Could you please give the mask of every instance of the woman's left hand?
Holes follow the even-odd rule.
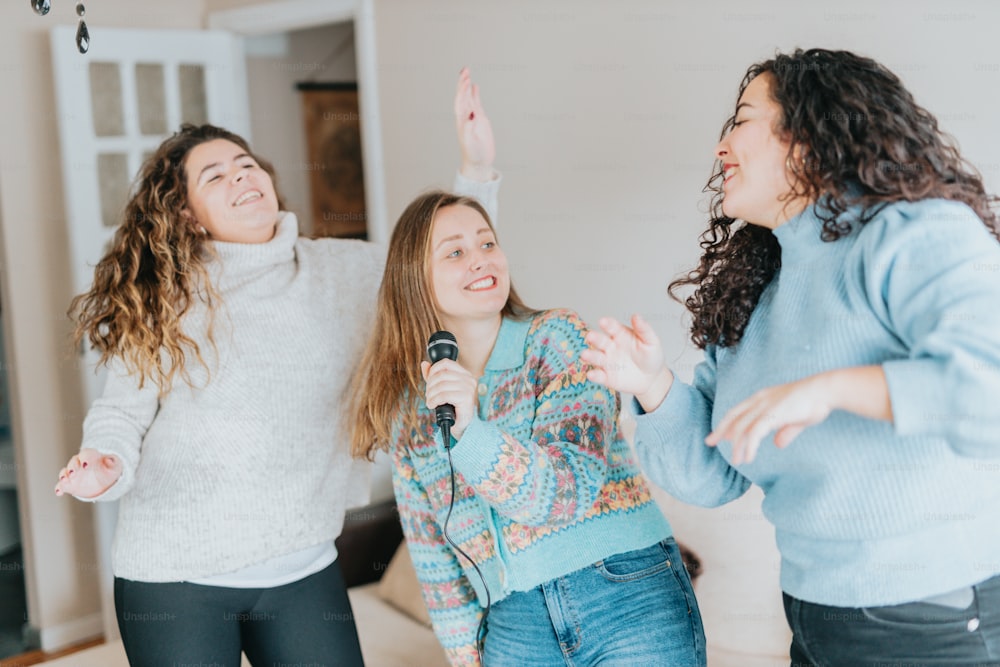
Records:
[[[465,67],[460,71],[454,103],[456,127],[462,158],[461,173],[466,177],[476,181],[486,182],[494,179],[495,143],[491,124],[486,114],[480,98],[478,85],[472,83],[469,69]]]
[[[750,463],[754,458],[762,440],[769,433],[775,430],[774,442],[777,447],[782,448],[787,446],[807,427],[821,422],[828,417],[833,408],[830,387],[821,373],[795,382],[770,387],[759,391],[729,410],[713,431],[706,438],[706,444],[714,446],[725,440],[733,443],[732,464]]]
[[[455,409],[456,418],[455,423],[451,428],[451,435],[458,441],[476,413],[476,392],[478,383],[475,377],[457,362],[447,359],[443,359],[433,364],[426,361],[421,362],[421,370],[426,383],[425,398],[427,407],[432,410],[443,404],[451,404]]]
[[[732,463],[736,465],[753,460],[763,438],[771,431],[775,431],[774,442],[778,448],[786,447],[806,428],[824,421],[835,408],[869,419],[893,422],[893,412],[885,373],[880,365],[870,365],[837,369],[813,375],[794,382],[762,389],[730,409],[706,439],[706,444],[713,446],[724,440],[733,442]]]

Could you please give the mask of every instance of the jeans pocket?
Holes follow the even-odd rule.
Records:
[[[947,631],[965,629],[970,619],[976,617],[976,607],[975,600],[968,608],[960,609],[918,601],[897,605],[861,608],[860,610],[866,619],[877,625],[901,629],[909,629],[917,631],[932,631],[936,630]]]
[[[671,562],[668,554],[659,542],[652,546],[609,556],[594,564],[598,572],[608,580],[618,582],[628,582],[635,581],[664,572],[671,567]]]

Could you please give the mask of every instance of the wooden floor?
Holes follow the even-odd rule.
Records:
[[[103,644],[103,639],[98,639],[83,643],[55,652],[33,651],[11,657],[0,659],[0,667],[26,667],[31,665],[35,665],[60,657],[66,656],[78,651]]]

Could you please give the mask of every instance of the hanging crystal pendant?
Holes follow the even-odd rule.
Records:
[[[31,0],[31,4],[33,9],[38,15],[43,16],[49,13],[51,8],[51,4],[50,0]]]
[[[79,23],[76,35],[76,42],[78,49],[81,54],[85,54],[89,50],[90,42],[90,38],[89,31],[84,20],[81,19]]]
[[[89,31],[84,20],[86,11],[83,2],[76,3],[76,13],[80,19],[76,36],[76,41],[78,49],[81,54],[85,54],[89,50],[90,40]]]

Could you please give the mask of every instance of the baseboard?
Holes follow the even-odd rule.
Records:
[[[24,638],[29,647],[38,648],[47,652],[57,651],[66,647],[99,637],[103,634],[103,621],[101,613],[95,613],[61,624],[47,628],[39,629],[32,626],[26,626],[24,630]]]

